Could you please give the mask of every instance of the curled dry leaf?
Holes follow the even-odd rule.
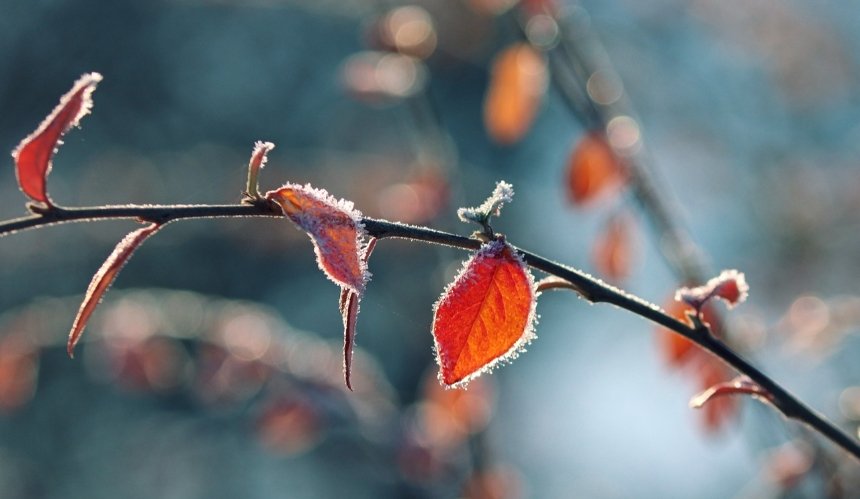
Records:
[[[268,192],[265,198],[280,205],[287,217],[307,233],[313,242],[318,264],[326,276],[342,288],[338,305],[344,323],[344,344],[343,359],[345,385],[352,391],[351,374],[352,359],[359,302],[369,276],[367,269],[367,261],[377,241],[372,238],[367,245],[363,244],[365,233],[361,220],[361,215],[349,201],[335,199],[324,190],[314,188],[309,185],[288,184],[277,190]]]
[[[352,202],[336,199],[324,190],[315,188],[308,184],[303,186],[289,183],[278,189],[267,193],[265,198],[280,205],[287,217],[307,233],[313,242],[318,264],[327,277],[340,286],[361,294],[369,277],[366,263],[362,260],[363,242],[365,232],[361,220],[361,213],[354,209]]]
[[[448,387],[459,387],[483,373],[491,370],[501,362],[514,359],[535,336],[533,330],[535,319],[536,295],[533,277],[519,256],[504,240],[499,239],[483,245],[464,265],[460,273],[435,305],[433,332],[437,361],[440,367],[439,380]]]
[[[344,332],[343,365],[345,383],[348,389],[352,390],[351,374],[352,370],[352,360],[355,342],[356,326],[357,317],[359,310],[360,295],[354,291],[342,287],[339,305],[339,309],[343,318]],[[363,251],[363,255],[362,259],[366,266],[372,252],[375,247],[377,240],[376,238],[371,238]]]
[[[592,259],[597,270],[606,277],[613,280],[622,280],[629,275],[632,263],[634,250],[634,242],[632,224],[630,217],[624,214],[618,214],[611,218],[598,236],[594,244],[592,252]]]
[[[602,133],[597,131],[586,134],[576,145],[570,157],[567,170],[567,187],[569,199],[575,204],[580,205],[594,201],[618,189],[625,182],[627,175],[626,169],[621,161],[615,154]]]
[[[698,310],[707,302],[713,298],[721,299],[727,303],[729,309],[741,303],[747,298],[749,289],[743,273],[736,270],[724,270],[716,277],[711,279],[704,285],[692,288],[684,287],[678,289],[675,295],[675,300],[685,302]]]
[[[499,53],[492,63],[490,80],[484,102],[484,122],[489,135],[495,141],[502,144],[511,144],[520,140],[528,130],[534,120],[547,85],[547,75],[546,62],[543,56],[529,44],[520,42],[511,45]]]
[[[256,141],[249,162],[249,166],[247,186],[247,195],[255,198],[259,198],[258,185],[258,179],[259,171],[266,165],[268,152],[274,149],[274,143],[270,142]]]
[[[81,336],[86,325],[98,304],[122,268],[141,244],[160,229],[163,225],[154,223],[130,233],[118,243],[113,251],[95,274],[87,290],[70,332],[67,345],[67,351],[70,357],[74,357],[74,349]]]
[[[99,73],[89,73],[83,75],[74,85],[71,90],[61,97],[60,102],[35,131],[22,140],[12,153],[15,163],[19,186],[23,193],[34,200],[50,206],[51,202],[46,190],[46,180],[52,165],[52,158],[61,142],[61,138],[66,131],[77,125],[82,117],[89,113],[92,107],[92,94],[97,84],[103,79]]]

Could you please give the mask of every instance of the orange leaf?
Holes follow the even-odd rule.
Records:
[[[502,362],[515,358],[534,337],[533,328],[535,317],[536,297],[534,281],[526,266],[510,245],[501,239],[483,245],[465,265],[455,280],[445,291],[435,306],[433,333],[440,373],[440,381],[448,387],[459,387]]]
[[[681,367],[685,365],[698,353],[704,352],[690,340],[670,330],[660,327],[657,334],[658,347],[661,351],[666,362],[673,367]],[[686,312],[694,312],[694,308],[687,303],[671,300],[665,308],[667,314],[690,325]],[[704,322],[710,325],[713,333],[719,337],[721,327],[719,316],[709,302],[703,307],[702,314]]]
[[[354,208],[352,202],[337,200],[324,190],[314,188],[308,184],[304,186],[288,183],[279,189],[266,193],[266,199],[279,203],[287,217],[307,233],[313,241],[318,264],[327,277],[340,286],[351,290],[360,295],[363,291],[368,277],[367,266],[361,257],[363,249],[362,243],[365,232],[361,223],[361,214]]]
[[[113,251],[95,274],[88,288],[70,332],[67,347],[67,351],[70,357],[74,357],[74,348],[79,340],[88,321],[104,294],[113,282],[124,265],[130,258],[136,249],[147,239],[160,229],[162,225],[154,223],[130,233],[118,243]]]
[[[574,149],[569,161],[567,175],[567,184],[569,199],[575,204],[579,205],[590,202],[616,189],[622,185],[626,176],[626,172],[621,162],[610,147],[602,133],[596,132],[590,132],[581,139]]]
[[[22,140],[12,153],[16,166],[16,172],[20,189],[33,200],[51,205],[46,188],[46,180],[52,165],[52,158],[61,142],[62,135],[72,127],[77,125],[82,117],[89,113],[92,107],[92,94],[98,82],[103,79],[99,73],[88,73],[79,78],[70,91],[61,97],[60,102],[35,131]]]
[[[658,348],[661,352],[666,362],[673,367],[679,367],[685,364],[691,352],[696,348],[693,342],[677,333],[659,326],[657,333]],[[681,321],[688,322],[686,311],[693,311],[692,307],[684,303],[672,300],[665,308],[667,314]]]
[[[547,85],[547,72],[544,57],[528,43],[515,43],[502,51],[492,62],[490,80],[484,103],[484,118],[485,126],[491,138],[498,143],[507,144],[515,143],[523,137],[530,127],[537,113],[538,108]]]
[[[592,259],[597,270],[606,277],[613,280],[620,280],[625,278],[629,275],[633,256],[632,220],[627,216],[623,215],[616,215],[610,219],[598,237],[593,246]]]

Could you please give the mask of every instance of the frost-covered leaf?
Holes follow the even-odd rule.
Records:
[[[259,172],[265,165],[267,161],[267,154],[276,147],[273,142],[256,141],[249,162],[249,169],[247,187],[247,194],[255,199],[259,197],[258,188],[258,178]]]
[[[496,240],[485,244],[465,263],[460,273],[445,291],[435,306],[433,332],[437,361],[440,367],[439,380],[448,387],[461,386],[483,373],[489,371],[501,362],[515,358],[535,336],[533,330],[535,319],[536,297],[534,281],[527,267],[511,246],[502,240]]]
[[[605,136],[599,132],[591,132],[582,137],[571,154],[567,170],[567,189],[569,199],[575,204],[580,205],[594,201],[618,189],[624,182],[626,178],[626,170],[607,142]]]
[[[73,357],[75,346],[79,340],[87,323],[98,304],[124,265],[129,260],[136,249],[147,239],[160,229],[162,225],[158,224],[152,224],[130,233],[118,243],[113,251],[95,274],[87,290],[70,332],[67,345],[67,351],[70,357]]]
[[[342,314],[344,329],[343,366],[344,376],[344,380],[348,389],[352,390],[351,374],[352,370],[352,360],[355,342],[356,321],[359,309],[359,303],[360,297],[353,291],[347,291],[346,302],[343,308]]]
[[[743,302],[747,298],[749,288],[746,282],[744,274],[735,270],[725,270],[718,276],[711,279],[704,285],[692,288],[684,287],[678,289],[675,295],[675,299],[689,304],[699,310],[709,299],[718,298],[726,302],[730,309]]]
[[[512,185],[504,181],[498,181],[491,195],[478,207],[466,208],[459,208],[457,213],[460,220],[467,223],[472,222],[485,225],[491,216],[498,216],[503,205],[512,201],[514,193]]]
[[[303,186],[289,183],[278,189],[267,193],[265,198],[280,205],[286,216],[308,234],[314,245],[318,264],[326,276],[342,288],[338,305],[344,323],[344,376],[347,387],[351,390],[351,370],[356,321],[359,308],[359,302],[369,277],[367,262],[376,240],[372,238],[364,245],[365,233],[361,220],[361,213],[355,210],[351,202],[336,199],[324,190],[314,188],[308,184]]]
[[[528,130],[534,120],[547,85],[546,61],[541,53],[527,43],[518,42],[511,45],[499,53],[492,63],[490,80],[484,102],[484,123],[490,137],[495,141],[502,144],[511,144],[520,140]]]
[[[279,204],[287,217],[307,233],[313,242],[318,264],[328,278],[340,286],[361,294],[369,277],[366,264],[362,258],[365,231],[361,223],[361,213],[355,210],[351,202],[336,199],[324,190],[315,188],[308,184],[303,186],[289,183],[278,189],[267,193],[265,198]]]
[[[15,163],[19,186],[25,195],[36,201],[51,205],[46,186],[46,179],[51,169],[53,156],[61,143],[61,138],[66,131],[77,125],[82,117],[89,113],[92,107],[92,94],[97,84],[103,79],[99,73],[88,73],[79,78],[70,91],[61,97],[60,102],[35,131],[22,140],[12,153]]]
[[[343,365],[345,383],[348,389],[352,390],[351,374],[352,370],[352,360],[355,342],[356,327],[356,323],[359,310],[359,304],[361,296],[356,292],[346,288],[342,288],[339,303],[339,309],[343,318],[344,332]],[[372,237],[364,249],[363,253],[362,260],[366,265],[372,252],[375,247],[377,239]]]

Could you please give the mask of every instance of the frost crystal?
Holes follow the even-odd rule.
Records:
[[[512,201],[514,193],[512,185],[504,181],[499,181],[490,196],[479,207],[465,208],[459,208],[457,213],[460,220],[467,223],[472,222],[478,223],[483,225],[488,221],[491,216],[498,216],[503,205]]]

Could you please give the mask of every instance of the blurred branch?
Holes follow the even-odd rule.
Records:
[[[516,248],[528,265],[536,269],[570,282],[581,296],[589,301],[613,304],[667,328],[689,339],[715,355],[760,386],[769,394],[768,400],[786,417],[806,424],[860,460],[860,444],[822,416],[807,406],[775,381],[746,361],[716,337],[702,324],[692,327],[670,316],[654,304],[605,283],[578,270],[550,260],[536,254]],[[187,219],[241,217],[279,217],[283,215],[277,205],[260,199],[250,204],[228,205],[171,205],[143,206],[133,205],[75,208],[54,207],[42,209],[32,215],[0,223],[0,236],[22,230],[66,223],[101,220],[134,219],[161,224],[172,221]],[[376,238],[398,238],[444,245],[469,250],[478,249],[483,243],[476,239],[433,229],[363,217],[362,222],[368,234]]]
[[[617,100],[609,104],[601,104],[594,101],[589,94],[586,83],[600,69],[618,76],[603,46],[588,27],[588,20],[574,21],[573,16],[587,16],[583,8],[576,8],[570,15],[556,15],[546,11],[558,23],[560,40],[558,45],[550,54],[556,70],[552,72],[555,82],[571,112],[586,126],[606,134],[611,120],[620,117],[630,117],[638,123],[635,112],[627,100],[622,86]],[[639,138],[636,148],[621,149],[611,140],[606,140],[619,158],[623,158],[630,174],[630,184],[634,197],[658,234],[660,252],[672,269],[685,284],[700,284],[707,279],[706,265],[701,251],[673,213],[677,212],[666,199],[665,189],[660,189],[655,178],[654,166],[643,140]]]
[[[557,23],[559,36],[558,45],[548,50],[552,79],[565,104],[577,120],[590,129],[600,131],[618,158],[623,158],[629,174],[629,185],[634,198],[656,233],[658,250],[678,279],[684,284],[701,284],[709,277],[706,255],[697,245],[678,219],[677,210],[669,200],[669,193],[656,174],[653,160],[640,133],[635,147],[619,148],[610,137],[609,129],[614,119],[625,117],[638,124],[639,120],[605,47],[591,29],[587,12],[579,6],[560,12],[547,3],[540,10],[542,14],[548,16]],[[611,102],[596,102],[590,90],[590,80],[601,71],[613,75],[619,87],[616,99]],[[731,358],[738,356],[726,345],[718,341],[711,348],[696,342],[743,372]],[[792,414],[796,409],[804,412],[810,410],[805,407],[790,407],[778,407],[789,418],[804,420],[809,415],[798,417]],[[733,336],[724,321],[720,321],[727,341],[731,343]],[[834,440],[834,436],[814,425],[809,425]],[[828,455],[817,453],[818,459],[828,460]],[[811,446],[818,447],[817,443],[805,435]],[[528,38],[527,28],[521,25],[521,29]],[[713,335],[707,335],[707,342],[714,340]]]

